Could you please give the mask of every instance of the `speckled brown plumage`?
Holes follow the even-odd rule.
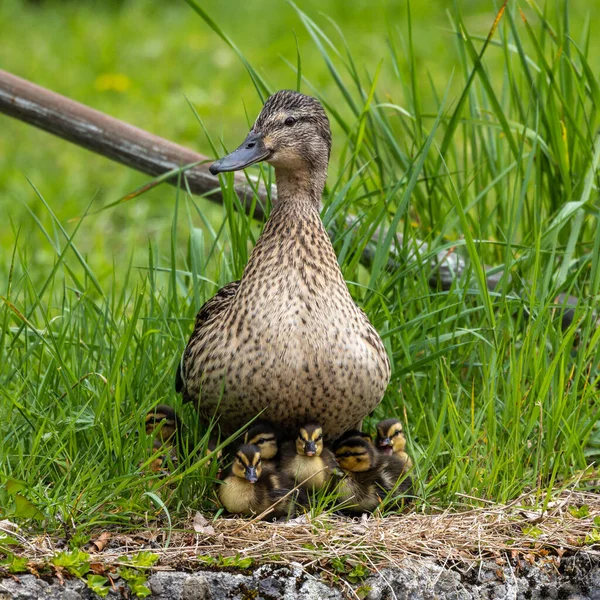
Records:
[[[202,418],[208,420],[218,410],[221,429],[229,435],[264,409],[262,416],[278,424],[287,435],[292,434],[301,424],[313,421],[321,423],[326,439],[334,439],[355,425],[378,405],[386,389],[390,373],[389,360],[379,336],[364,313],[354,302],[342,276],[333,247],[320,219],[320,201],[325,182],[330,148],[330,132],[327,116],[317,100],[295,92],[282,91],[269,98],[250,133],[259,136],[269,155],[264,159],[275,167],[279,198],[252,253],[241,280],[225,287],[199,311],[194,331],[182,358],[178,386],[185,399],[194,401]]]

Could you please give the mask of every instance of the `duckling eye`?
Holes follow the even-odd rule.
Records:
[[[285,119],[284,124],[287,126],[292,126],[296,123],[296,119],[294,117],[290,116]]]
[[[266,443],[267,440],[263,438],[262,438],[260,439],[259,439],[257,443],[258,445],[262,445],[262,444]]]
[[[318,435],[315,441],[317,441],[317,442],[322,440],[322,434],[321,434],[319,435]]]

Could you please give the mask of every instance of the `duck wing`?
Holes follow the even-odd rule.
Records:
[[[241,280],[236,280],[224,286],[211,298],[202,305],[196,316],[194,330],[192,334],[182,358],[177,367],[175,381],[175,388],[177,392],[184,394],[184,403],[193,399],[185,396],[185,380],[182,366],[185,356],[189,348],[199,336],[204,325],[209,321],[227,309],[235,296],[239,287]]]

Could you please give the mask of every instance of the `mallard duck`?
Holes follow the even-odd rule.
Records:
[[[279,445],[278,434],[273,424],[265,420],[256,420],[250,427],[244,436],[244,443],[254,445],[258,447],[261,455],[261,461],[263,468],[275,469],[278,461]]]
[[[327,116],[317,99],[286,89],[268,98],[246,139],[239,148],[209,167],[213,174],[243,169],[263,160],[274,166],[277,185],[277,199],[240,280],[224,287],[199,310],[193,332],[179,364],[175,385],[186,401],[194,401],[202,419],[206,421],[216,414],[223,432],[229,435],[260,413],[280,427],[288,437],[304,422],[320,422],[329,439],[334,439],[357,424],[378,405],[386,389],[390,375],[390,362],[380,337],[364,313],[352,299],[338,264],[334,250],[320,218],[320,203],[326,179],[331,145],[331,134]]]
[[[262,467],[260,451],[256,445],[242,444],[237,450],[230,468],[218,488],[218,497],[224,508],[230,513],[251,516],[261,514],[291,490],[292,486],[285,476]],[[291,493],[287,498],[278,503],[266,517],[268,519],[286,516],[290,514],[293,509],[293,498]]]
[[[315,424],[308,424],[299,428],[296,440],[285,444],[282,450],[281,469],[298,485],[302,483],[302,487],[308,491],[316,491],[322,489],[330,480],[338,465],[332,452],[324,446],[322,426]]]
[[[174,409],[170,406],[161,404],[156,406],[148,412],[145,418],[145,428],[147,435],[154,435],[153,446],[153,452],[157,455],[150,464],[150,470],[155,473],[158,473],[165,470],[166,463],[170,461],[172,465],[177,465],[179,459],[178,452],[178,448],[182,426],[179,418]]]
[[[382,421],[377,424],[377,434],[376,443],[377,447],[382,454],[388,456],[395,456],[403,462],[406,472],[413,466],[413,462],[405,450],[406,446],[406,438],[404,434],[402,425],[398,419],[391,418]]]

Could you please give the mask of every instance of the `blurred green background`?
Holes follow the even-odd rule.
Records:
[[[139,0],[125,1],[47,1],[1,0],[0,5],[0,67],[4,69],[151,132],[210,155],[210,147],[186,99],[192,103],[214,140],[221,140],[230,148],[240,143],[261,104],[250,78],[232,50],[182,1]],[[26,179],[37,187],[63,223],[79,216],[93,199],[94,209],[126,195],[149,178],[0,114],[0,211],[11,219],[0,230],[0,247],[4,257],[12,251],[17,229],[37,237],[37,229],[26,205],[46,224],[49,218]],[[264,0],[246,3],[228,0],[201,4],[274,89],[295,87],[296,76],[289,62],[296,64],[296,39],[301,53],[303,75],[344,112],[345,106],[324,61],[293,7],[283,0]],[[338,44],[340,28],[357,63],[373,72],[382,58],[385,64],[377,87],[384,102],[387,94],[402,106],[402,92],[389,57],[388,38],[393,39],[402,58],[407,32],[407,3],[384,0],[306,0],[297,4]],[[159,238],[168,232],[173,203],[173,191],[164,186],[141,199],[87,219],[79,236],[79,248],[93,252],[92,265],[112,269],[112,255],[135,253],[139,247],[144,257],[148,238]],[[444,89],[460,60],[448,16],[452,1],[412,2],[413,36],[425,110],[429,102],[427,80],[430,76],[438,89]],[[490,0],[464,0],[458,3],[470,34],[486,36],[500,4]],[[570,1],[574,32],[600,5],[599,0]],[[503,61],[501,49],[491,49],[486,59],[488,65]],[[600,64],[600,48],[590,49],[590,64],[596,69]],[[31,260],[52,260],[41,247]],[[208,214],[220,220],[222,212],[207,205]],[[455,76],[453,94],[458,95],[462,81]],[[560,11],[560,6],[550,2],[548,12]],[[334,158],[339,149],[334,126]]]

